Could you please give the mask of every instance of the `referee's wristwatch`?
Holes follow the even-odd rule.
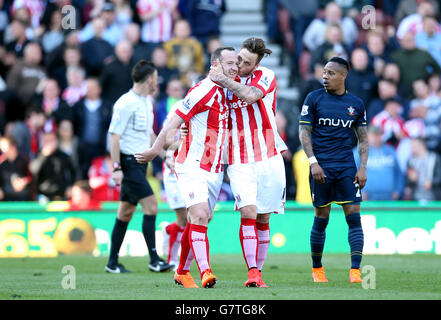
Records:
[[[113,163],[113,172],[120,171],[122,170],[121,167],[120,163],[116,161],[114,162]]]

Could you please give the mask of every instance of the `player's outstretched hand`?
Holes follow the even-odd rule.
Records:
[[[315,163],[311,165],[311,173],[313,177],[313,178],[317,183],[321,184],[325,183],[326,179],[327,176],[325,174],[323,170],[318,163]]]
[[[151,161],[158,155],[152,150],[154,149],[150,148],[141,153],[135,153],[134,157],[138,163],[146,163]]]
[[[210,67],[210,70],[208,75],[212,81],[219,82],[223,81],[226,77],[223,72],[223,69],[220,63],[218,63],[214,62]]]
[[[180,128],[180,138],[185,139],[189,132],[189,130],[185,123],[183,123]]]
[[[363,189],[366,184],[367,180],[367,178],[366,169],[362,168],[360,168],[357,172],[355,177],[354,184],[356,184],[358,183],[360,191],[362,189]]]
[[[175,162],[173,156],[166,156],[165,163],[169,169],[173,172],[174,172],[175,164]]]

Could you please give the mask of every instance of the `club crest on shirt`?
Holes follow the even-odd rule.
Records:
[[[189,96],[187,99],[182,102],[183,105],[185,109],[190,110],[191,108],[190,103],[191,105],[191,101]]]
[[[194,193],[192,192],[189,193],[189,198],[192,199],[194,199]]]
[[[349,107],[348,108],[348,114],[351,116],[355,115],[355,109],[351,106]]]
[[[269,80],[267,76],[265,76],[261,78],[259,82],[263,83],[265,86],[269,86],[268,85]]]
[[[309,106],[305,105],[302,106],[301,116],[304,116],[308,114],[308,110]]]
[[[236,201],[239,202],[241,202],[241,199],[240,195],[237,195],[236,197]]]

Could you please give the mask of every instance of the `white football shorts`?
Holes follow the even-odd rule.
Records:
[[[235,204],[236,210],[249,205],[256,205],[258,214],[271,213],[283,214],[286,200],[286,186],[285,167],[281,154],[277,155],[265,160],[253,163],[249,163],[245,164],[239,163],[228,166],[227,172],[230,180],[230,184],[235,200]]]
[[[208,202],[210,213],[212,214],[222,186],[223,180],[223,172],[216,173],[214,172],[209,172],[200,168],[175,163],[175,171],[177,175],[177,182],[181,195],[186,207],[187,208],[200,203]]]
[[[181,208],[185,208],[185,204],[182,198],[178,185],[176,176],[174,172],[172,172],[165,164],[163,172],[163,178],[164,188],[166,196],[170,209],[175,210]]]

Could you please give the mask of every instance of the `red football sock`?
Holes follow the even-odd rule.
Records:
[[[203,273],[208,269],[210,269],[209,262],[209,246],[207,234],[207,226],[196,225],[192,224],[190,228],[189,239],[191,248],[199,270],[202,278]]]
[[[257,267],[260,271],[261,270],[267,257],[270,241],[270,232],[269,225],[267,222],[266,224],[256,223],[258,239],[258,248],[257,263]]]
[[[168,263],[175,260],[172,258],[176,258],[177,256],[176,254],[176,257],[173,257],[175,241],[176,243],[177,239],[177,238],[180,227],[175,223],[177,222],[173,222],[166,227],[166,231],[169,236],[168,255],[167,263]]]
[[[190,270],[190,267],[192,262],[194,258],[193,252],[192,252],[189,239],[190,228],[191,224],[187,223],[185,228],[184,228],[181,240],[181,252],[179,265],[177,271],[178,274],[184,274]]]
[[[241,219],[241,222],[239,235],[242,249],[244,258],[247,265],[248,270],[253,267],[257,267],[257,263],[258,247],[259,243],[258,242],[258,238],[256,226],[256,219]]]
[[[172,243],[170,243],[171,249],[169,249],[169,254],[168,258],[169,260],[168,262],[172,261],[173,262],[177,262],[179,258],[179,249],[181,246],[182,237],[185,227],[181,227],[177,225],[177,229],[175,241]]]

